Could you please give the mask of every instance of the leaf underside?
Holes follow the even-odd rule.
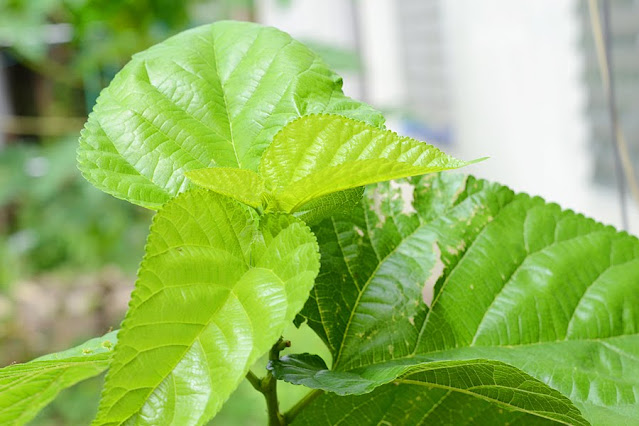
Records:
[[[319,268],[316,239],[301,221],[287,215],[267,215],[259,217],[249,208],[226,197],[200,189],[187,191],[165,205],[155,217],[129,310],[122,326],[95,423],[101,425],[128,422],[136,424],[203,424],[215,415],[255,361],[268,350],[303,306]]]
[[[111,357],[112,349],[117,340],[117,332],[111,332],[100,338],[95,338],[75,348],[41,357],[27,363],[10,365],[0,370],[0,424],[20,425],[25,424],[36,416],[40,410],[50,402],[63,390],[81,381],[97,375],[107,369]]]
[[[136,54],[101,94],[81,136],[78,154],[79,167],[86,179],[101,190],[144,207],[156,209],[189,186],[184,174],[190,170],[213,167],[231,167],[257,171],[260,157],[275,135],[285,124],[302,115],[329,112],[365,121],[375,126],[383,126],[383,116],[368,106],[343,95],[341,78],[332,72],[319,57],[287,34],[276,29],[245,22],[219,22],[185,31],[143,52]]]
[[[470,177],[444,174],[412,180],[413,203],[402,201],[401,188],[386,183],[365,194],[361,207],[325,221],[314,228],[322,255],[322,269],[302,316],[326,343],[333,354],[333,372],[347,373],[372,368],[379,370],[401,363],[481,359],[504,362],[539,380],[569,398],[591,424],[634,424],[639,416],[639,240],[545,201]],[[308,419],[321,408],[337,404],[354,410],[353,405],[372,407],[363,397],[326,394],[316,400],[299,420]],[[372,397],[381,398],[377,407],[401,397],[393,389],[418,397],[412,386],[385,385],[375,390]],[[438,419],[449,411],[451,394],[441,401],[429,391],[418,395],[434,401],[432,416]],[[382,410],[383,420],[400,415]],[[468,396],[454,396],[468,401]]]

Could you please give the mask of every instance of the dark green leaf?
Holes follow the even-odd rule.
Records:
[[[501,361],[518,368],[569,397],[593,424],[624,424],[639,418],[639,291],[639,240],[537,198],[515,193],[502,186],[451,174],[421,179],[414,187],[414,203],[403,203],[391,185],[380,185],[377,190],[383,202],[371,191],[360,208],[323,222],[316,230],[322,253],[322,271],[303,313],[312,328],[324,339],[334,356],[332,370],[344,372],[397,360],[423,361],[485,359]]]
[[[455,407],[455,412],[467,409],[486,411],[486,402],[494,404],[496,413],[502,412],[504,420],[544,419],[563,424],[588,425],[568,398],[514,367],[497,361],[481,360],[449,361],[432,362],[412,365],[405,362],[391,362],[353,370],[348,372],[330,371],[319,357],[304,354],[285,357],[280,361],[271,362],[271,367],[280,378],[292,383],[334,392],[340,395],[366,393],[393,380],[395,385],[407,385],[421,390],[426,401],[434,394],[439,397],[445,389],[445,398],[457,399],[462,398],[468,399],[464,406]],[[416,405],[410,410],[406,410],[404,414],[415,419],[417,411],[421,419],[420,423],[436,424],[444,411],[436,405]],[[325,408],[312,407],[303,412],[300,421],[323,417]],[[353,416],[370,415],[370,411],[347,413],[334,411],[334,419],[350,422]],[[323,398],[339,404],[338,399],[331,395]],[[466,422],[470,419],[477,421],[468,413],[464,413]],[[476,397],[474,404],[468,396]],[[464,417],[458,415],[461,422]]]

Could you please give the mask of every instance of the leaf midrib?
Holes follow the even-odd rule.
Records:
[[[170,372],[159,383],[152,387],[144,387],[149,390],[144,400],[146,404],[150,395],[157,389],[166,378],[172,374],[179,363],[183,360],[185,355],[192,349],[195,342],[201,338],[201,334],[210,326],[215,316],[225,305],[231,295],[235,296],[244,309],[251,324],[253,330],[253,322],[246,308],[238,296],[234,291],[236,286],[244,275],[253,269],[260,270],[266,270],[270,272],[283,283],[285,282],[270,268],[253,266],[249,268],[235,281],[231,287],[224,287],[229,290],[223,303],[220,303],[217,309],[210,314],[209,318],[205,324],[201,324],[201,328],[194,336],[193,340],[187,345],[177,345],[186,347],[179,357],[176,357],[176,362],[172,364]],[[115,400],[110,406],[108,411],[102,416],[108,418],[111,412],[120,400],[121,401],[130,390],[128,390],[123,395]],[[117,373],[125,367],[130,362],[135,361],[135,356],[126,363],[121,364],[116,372]],[[139,414],[139,409],[121,422],[125,423],[130,419]],[[200,286],[204,283],[195,282],[182,285],[186,286],[193,285]],[[156,350],[157,347],[147,349],[147,351]],[[139,306],[148,299],[144,299]],[[161,290],[153,294],[161,293]],[[136,350],[137,354],[142,351]]]
[[[397,379],[393,383],[405,384],[431,388],[438,388],[468,395],[492,403],[503,406],[511,410],[522,412],[539,417],[544,418],[567,425],[572,424],[559,419],[542,414],[545,412],[537,412],[515,406],[499,400],[488,397],[479,393],[472,392],[465,389],[428,382],[424,382],[407,379]],[[553,397],[551,396],[553,395],[541,394],[529,391],[525,391],[525,392],[537,395]],[[500,387],[510,389],[514,389],[498,385],[487,385],[490,387]],[[517,388],[516,391],[521,392],[524,390]],[[585,425],[588,423],[579,423]],[[476,387],[471,387],[471,389]]]

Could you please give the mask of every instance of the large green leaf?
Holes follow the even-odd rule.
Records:
[[[394,380],[395,393],[405,393],[407,388],[413,388],[412,394],[425,394],[425,402],[435,394],[440,398],[439,403],[433,404],[412,402],[413,406],[398,413],[395,409],[380,413],[374,423],[378,424],[383,420],[393,424],[459,424],[467,420],[487,422],[488,418],[475,417],[487,415],[493,420],[490,424],[518,421],[541,423],[545,420],[568,425],[588,425],[568,398],[514,367],[497,361],[481,360],[431,362],[413,365],[402,362],[380,364],[348,372],[330,371],[319,357],[304,354],[271,363],[277,376],[294,384],[302,384],[312,388],[325,389],[340,394],[360,394],[369,392],[383,384]],[[326,416],[331,424],[357,422],[364,413],[368,423],[371,424],[370,411],[345,412],[317,404],[305,410],[297,421],[311,423]],[[442,422],[452,408],[459,420]],[[391,419],[406,416],[400,421]],[[497,408],[490,410],[490,402]],[[446,399],[446,406],[439,406]],[[375,394],[368,398],[377,399]],[[396,385],[404,385],[400,390]]]
[[[324,112],[332,112],[381,126],[383,117],[368,106],[343,96],[341,78],[328,69],[319,57],[287,34],[273,28],[242,22],[219,22],[186,31],[136,55],[101,94],[82,134],[78,155],[79,166],[86,178],[101,190],[145,207],[156,209],[189,185],[183,173],[190,170],[211,167],[234,167],[257,171],[260,157],[275,135],[286,123],[301,115]]]
[[[299,118],[282,129],[265,152],[260,165],[260,173],[274,198],[273,211],[297,212],[305,204],[328,194],[373,183],[462,167],[470,163],[450,157],[431,145],[406,137],[401,137],[393,132],[377,128],[366,123],[335,115],[312,115]]]
[[[639,417],[639,240],[537,198],[514,193],[506,187],[460,176],[442,175],[421,180],[414,188],[414,203],[404,205],[390,185],[378,185],[380,202],[372,190],[359,209],[323,222],[316,230],[322,253],[322,271],[303,313],[312,328],[325,340],[333,355],[333,370],[344,372],[399,360],[422,361],[486,359],[502,361],[514,366],[569,397],[592,424],[636,424]],[[324,395],[317,404],[337,403],[337,396]]]
[[[97,417],[96,424],[120,424],[127,421],[136,424],[202,424],[213,416],[242,379],[251,365],[270,348],[304,304],[319,268],[316,239],[301,221],[286,215],[266,215],[259,218],[253,210],[229,198],[204,190],[189,190],[165,205],[155,217],[129,310],[122,326]]]
[[[24,424],[36,416],[38,412],[56,397],[63,390],[81,381],[97,375],[104,371],[108,366],[113,346],[117,340],[117,332],[111,332],[100,338],[92,339],[81,345],[68,350],[44,356],[23,364],[14,364],[0,369],[0,423],[4,425],[20,425]]]

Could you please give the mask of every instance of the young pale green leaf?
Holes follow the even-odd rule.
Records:
[[[95,424],[203,424],[214,415],[243,378],[251,365],[270,348],[304,304],[319,268],[319,255],[315,238],[301,221],[286,215],[266,215],[259,218],[253,210],[231,199],[202,189],[186,191],[165,205],[155,217],[129,310],[121,330]]]
[[[411,365],[405,362],[391,362],[353,370],[348,372],[330,371],[319,357],[307,354],[289,356],[271,363],[270,367],[278,377],[291,383],[333,392],[339,395],[367,393],[382,385],[393,381],[395,385],[404,384],[420,390],[424,400],[440,396],[444,389],[446,397],[467,399],[464,409],[486,409],[486,402],[492,403],[497,409],[492,411],[502,412],[504,420],[550,420],[557,423],[571,425],[588,425],[569,399],[547,385],[511,366],[497,361],[481,360],[447,361],[431,362]],[[443,411],[436,406],[420,405],[407,414],[413,418],[422,417],[421,423],[436,424]],[[341,422],[351,424],[348,413],[330,410],[333,414],[330,424]],[[301,420],[321,418],[327,414],[319,413],[317,407],[302,413]],[[334,401],[340,398],[330,395],[325,397]],[[443,424],[460,424],[455,421]],[[376,419],[375,424],[385,419]],[[417,424],[406,421],[402,424]],[[461,405],[455,411],[461,411]]]
[[[189,185],[183,173],[190,170],[212,167],[234,167],[256,171],[262,153],[279,130],[294,118],[310,113],[331,112],[365,121],[375,126],[383,125],[383,116],[366,105],[342,95],[342,79],[332,72],[317,55],[279,30],[245,22],[218,22],[181,33],[133,57],[101,94],[80,139],[78,154],[79,167],[87,179],[98,188],[115,196],[155,210]]]
[[[267,202],[268,196],[262,178],[256,173],[250,170],[234,168],[210,168],[190,171],[185,173],[188,179],[197,185],[215,192],[235,199],[243,203],[256,208],[261,207]]]
[[[260,173],[266,182],[267,188],[273,192],[275,197],[273,209],[288,212],[295,212],[303,208],[304,204],[328,194],[368,184],[462,167],[471,163],[450,157],[431,145],[406,137],[401,137],[393,132],[377,128],[366,123],[339,116],[322,114],[302,117],[290,123],[277,134],[273,142],[265,152],[260,165]]]
[[[322,252],[322,271],[303,313],[310,325],[327,344],[333,354],[333,370],[343,372],[398,360],[420,361],[486,359],[508,363],[562,393],[572,401],[592,424],[627,424],[639,418],[639,287],[639,240],[537,198],[515,193],[502,186],[460,176],[443,175],[421,178],[413,189],[414,202],[403,205],[390,185],[377,186],[380,203],[371,191],[360,208],[323,222],[315,230]]]
[[[21,425],[26,423],[37,415],[39,411],[55,398],[61,391],[81,381],[102,373],[108,366],[112,350],[117,340],[117,331],[88,341],[81,345],[68,350],[44,356],[23,364],[14,364],[0,369],[0,423],[4,425]]]

